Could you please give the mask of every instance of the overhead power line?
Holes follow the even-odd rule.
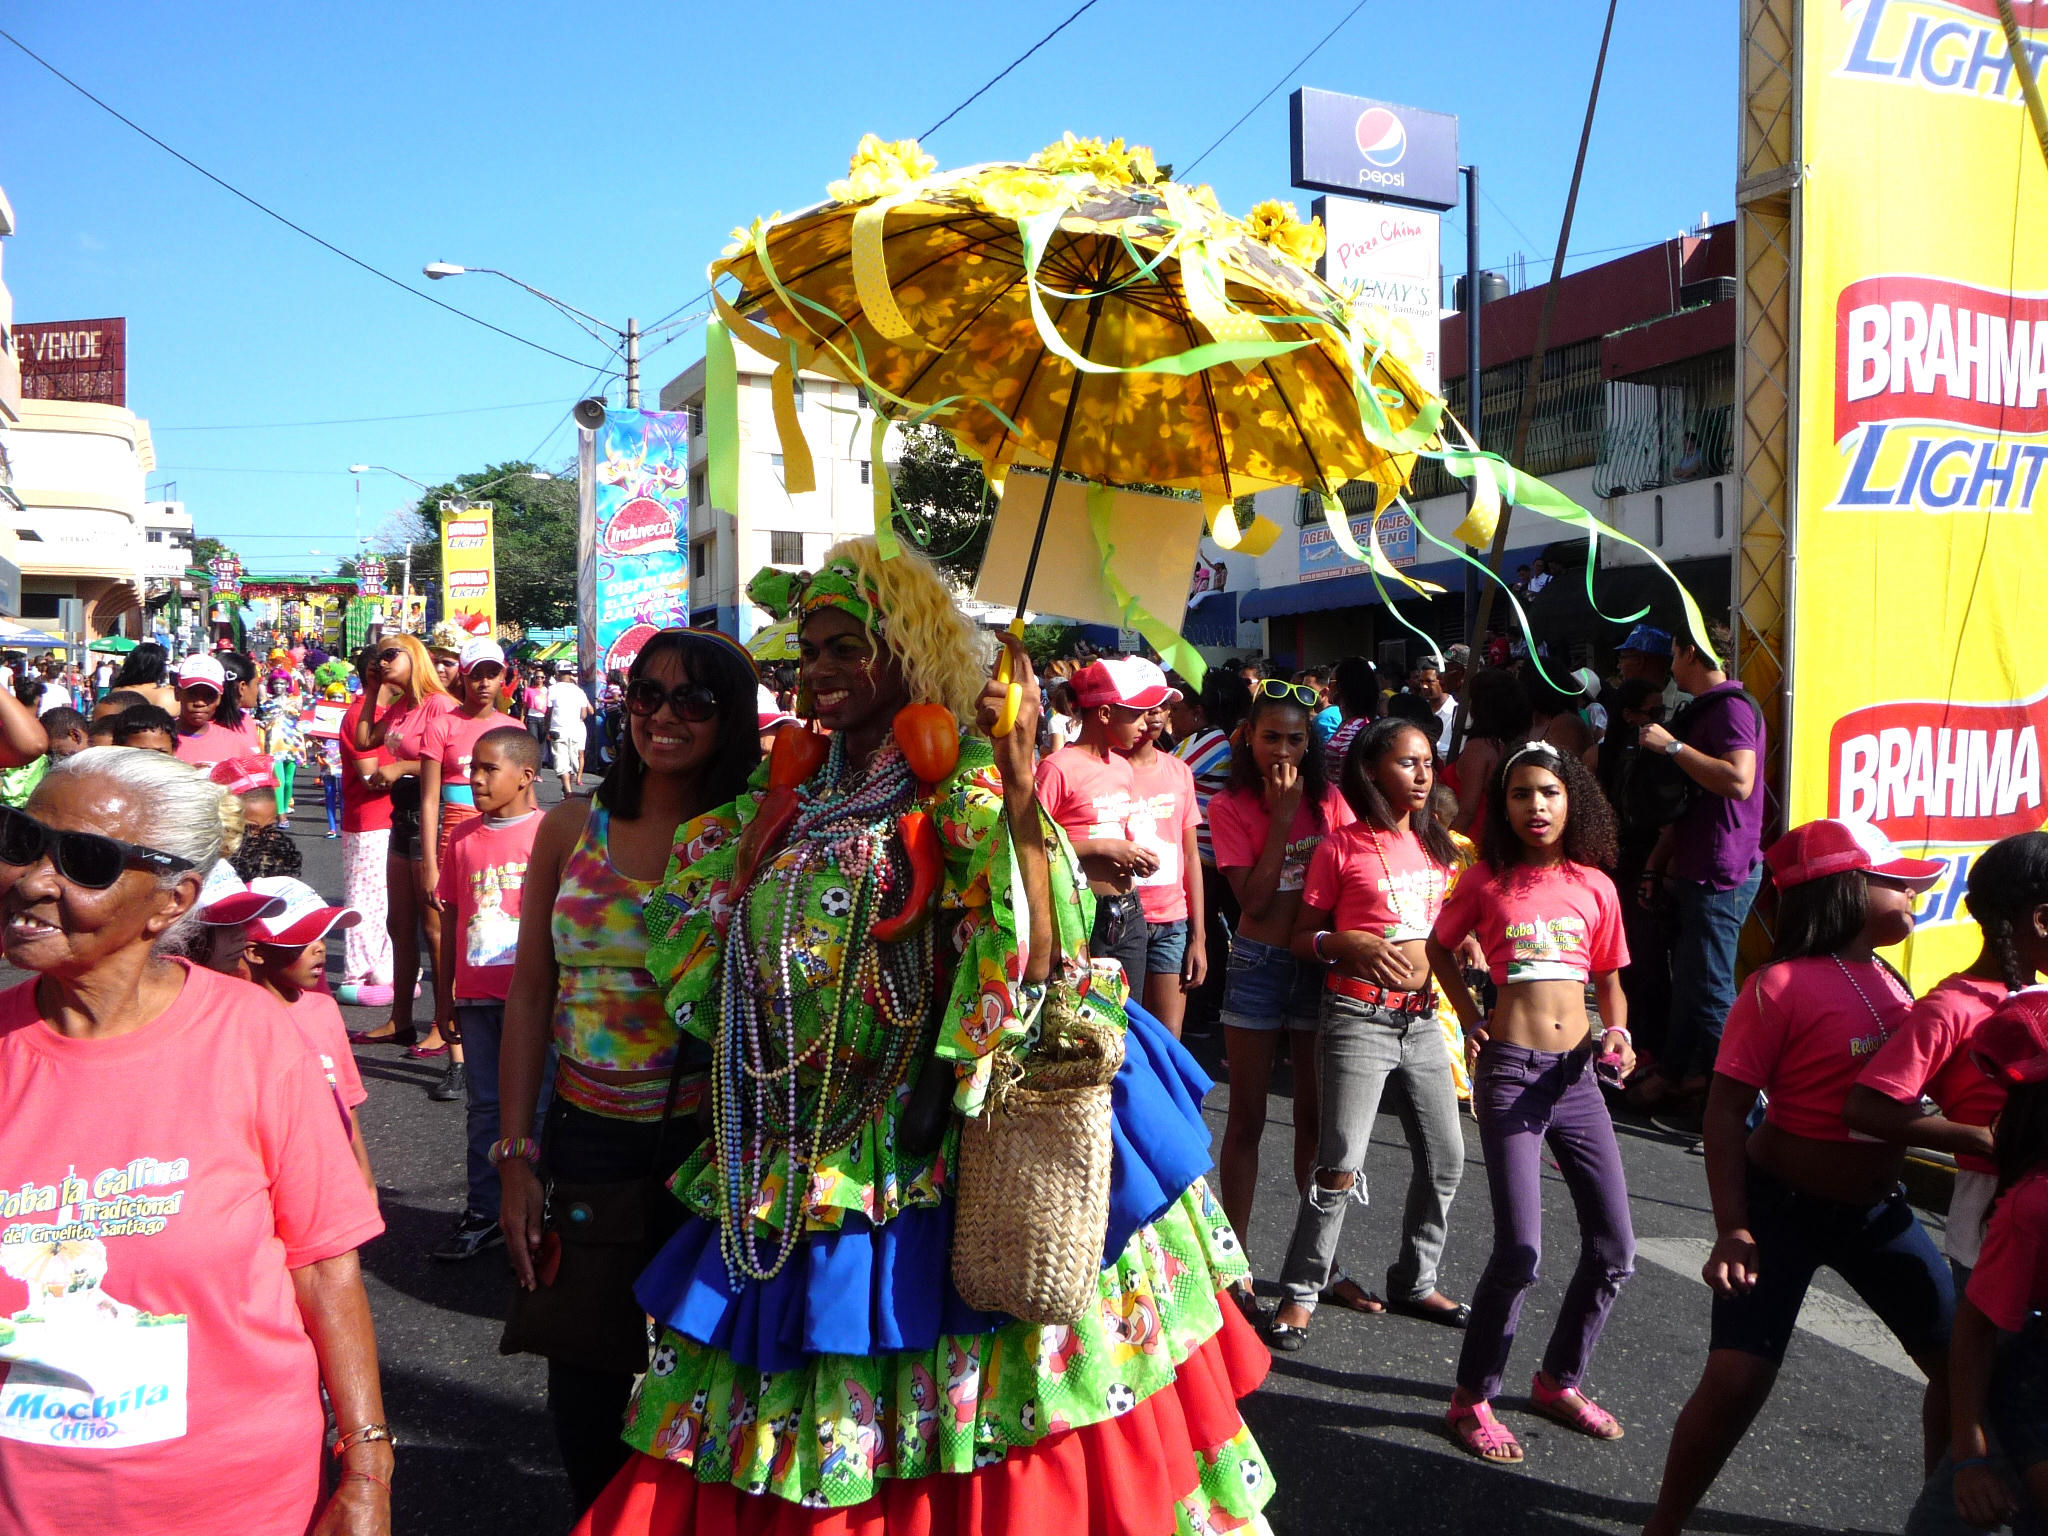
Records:
[[[349,425],[405,421],[556,406],[561,402],[552,397],[545,400],[492,406],[403,413],[388,415],[283,422],[178,426],[151,425],[152,434],[179,432],[242,431]]]
[[[191,169],[265,215],[371,275],[437,307],[520,344],[579,367],[589,366],[586,361],[557,351],[458,308],[365,261],[301,225],[211,171],[155,135],[80,84],[4,29],[0,29],[0,37],[77,93]]]
[[[1227,129],[1185,167],[1176,167],[1176,179],[1185,180],[1197,166],[1234,134],[1256,111],[1315,57],[1364,7],[1368,0],[1357,0],[1356,4],[1304,55],[1278,79]]]

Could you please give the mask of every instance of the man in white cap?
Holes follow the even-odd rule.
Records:
[[[1141,658],[1110,658],[1094,661],[1070,680],[1078,712],[1079,740],[1041,760],[1036,776],[1038,798],[1046,811],[1067,833],[1098,903],[1089,945],[1092,956],[1119,960],[1134,995],[1142,999],[1147,971],[1148,929],[1135,881],[1159,870],[1159,856],[1135,840],[1130,822],[1137,808],[1134,775],[1127,756],[1145,733],[1147,712],[1175,695],[1158,666]]]
[[[563,662],[558,668],[558,674],[547,690],[546,729],[550,750],[550,766],[560,779],[565,797],[574,794],[580,786],[584,751],[587,739],[587,722],[594,712],[590,699],[575,681],[573,663]]]

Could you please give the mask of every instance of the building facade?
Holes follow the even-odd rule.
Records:
[[[1710,616],[1726,616],[1732,605],[1733,558],[1738,534],[1732,460],[1735,356],[1734,226],[1726,223],[1572,274],[1562,281],[1527,447],[1519,462],[1668,563]],[[1281,537],[1256,561],[1203,545],[1204,560],[1221,565],[1234,605],[1207,596],[1191,611],[1202,632],[1189,631],[1214,654],[1257,648],[1283,664],[1300,667],[1358,653],[1399,667],[1426,651],[1425,643],[1388,613],[1370,575],[1342,558],[1330,539],[1319,499],[1284,490],[1261,493],[1256,510],[1280,526]],[[1621,634],[1588,600],[1587,566],[1599,611],[1618,615],[1649,605],[1660,626],[1679,628],[1679,599],[1644,553],[1611,540],[1590,551],[1585,537],[1526,511],[1513,517],[1503,573],[1542,561],[1551,578],[1527,607],[1537,635],[1572,665],[1604,663]],[[1391,582],[1404,618],[1442,645],[1470,633],[1468,569],[1453,555],[1408,528],[1398,509],[1377,506],[1370,487],[1358,486],[1343,496],[1360,543],[1378,510],[1382,548],[1396,565],[1445,589],[1444,596],[1419,601]],[[1539,286],[1486,304],[1482,310],[1481,445],[1510,457],[1544,295]],[[1446,541],[1467,511],[1463,484],[1425,460],[1410,485],[1408,504],[1427,533]],[[1464,314],[1450,314],[1441,323],[1440,348],[1448,406],[1468,426]],[[1517,632],[1512,611],[1497,593],[1491,627],[1512,638]]]
[[[11,516],[17,543],[12,553],[22,572],[21,618],[39,627],[71,636],[97,637],[117,633],[125,616],[136,615],[138,632],[145,586],[144,479],[156,464],[147,422],[123,407],[57,400],[24,400],[18,425],[8,435],[18,507]]]
[[[182,500],[146,501],[141,515],[144,544],[142,570],[146,581],[159,582],[181,579],[194,562],[195,542],[193,521]]]
[[[798,415],[815,467],[816,490],[794,495],[785,488],[780,440],[773,418],[770,379],[774,363],[734,340],[738,369],[739,507],[714,509],[710,504],[703,427],[705,364],[700,360],[660,390],[661,409],[687,412],[691,417],[688,546],[692,624],[715,627],[746,641],[768,621],[744,596],[744,585],[760,567],[813,568],[836,541],[874,532],[873,476],[880,471],[869,461],[873,414],[860,390],[817,373],[801,371],[797,383]],[[893,458],[898,438],[892,427],[884,453]]]

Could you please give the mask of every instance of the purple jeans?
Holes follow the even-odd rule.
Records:
[[[1472,1084],[1494,1218],[1494,1247],[1476,1293],[1457,1371],[1458,1386],[1477,1396],[1490,1399],[1500,1391],[1524,1296],[1537,1279],[1542,1248],[1542,1164],[1546,1141],[1574,1202],[1581,1233],[1580,1259],[1567,1289],[1541,1366],[1545,1374],[1564,1388],[1578,1386],[1620,1287],[1633,1273],[1634,1240],[1624,1175],[1610,1116],[1596,1081],[1591,1044],[1570,1053],[1542,1052],[1499,1041],[1484,1046]]]

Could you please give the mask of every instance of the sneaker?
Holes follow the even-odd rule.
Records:
[[[430,1259],[447,1262],[460,1262],[474,1257],[485,1249],[504,1244],[503,1232],[496,1218],[472,1211],[465,1211],[458,1218],[446,1236],[427,1253]]]
[[[440,1081],[428,1090],[428,1096],[433,1102],[446,1103],[466,1100],[467,1078],[465,1063],[452,1060]]]

